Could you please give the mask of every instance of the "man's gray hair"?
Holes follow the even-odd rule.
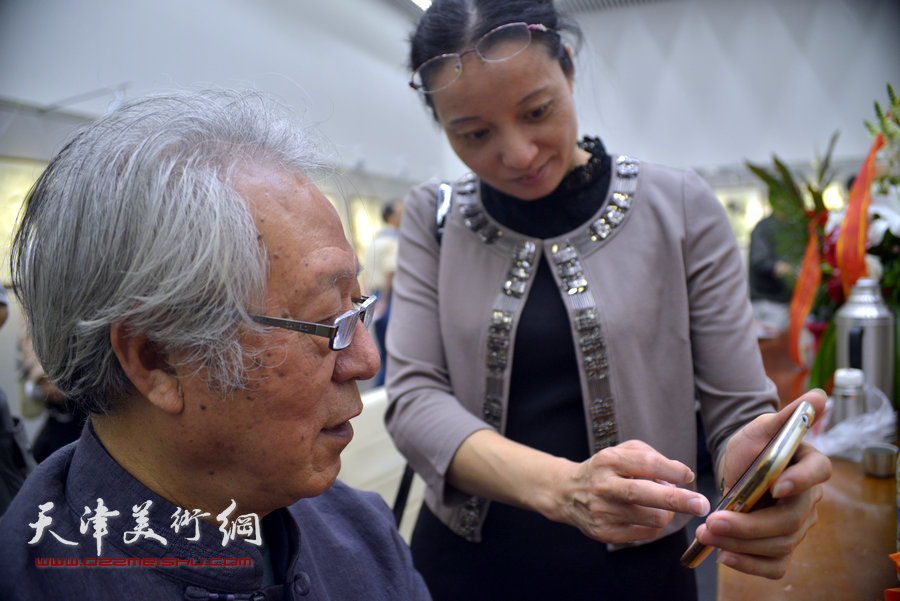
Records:
[[[134,390],[110,346],[110,328],[120,322],[130,334],[146,335],[164,357],[179,358],[175,367],[198,363],[208,370],[211,386],[225,391],[241,387],[252,358],[240,343],[240,336],[252,327],[246,313],[263,306],[267,268],[265,248],[247,204],[236,192],[230,180],[236,168],[265,164],[309,174],[318,166],[308,133],[289,122],[275,103],[256,92],[216,91],[150,97],[129,103],[73,136],[49,165],[29,193],[12,246],[11,267],[15,291],[24,306],[36,353],[49,378],[69,399],[89,411],[105,413]]]

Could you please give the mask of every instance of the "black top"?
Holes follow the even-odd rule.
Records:
[[[587,459],[590,453],[576,354],[565,306],[546,257],[542,256],[518,326],[512,366],[505,436],[528,446],[576,461]],[[579,228],[599,210],[606,196],[610,180],[611,161],[599,139],[585,138],[579,145],[591,153],[588,163],[575,169],[566,176],[556,190],[544,197],[525,202],[482,183],[482,199],[489,214],[501,224],[522,234],[543,239],[559,236]]]

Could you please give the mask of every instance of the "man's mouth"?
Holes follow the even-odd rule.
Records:
[[[322,432],[331,437],[340,439],[344,439],[348,442],[353,438],[353,428],[349,420],[348,420],[329,428],[323,428]]]

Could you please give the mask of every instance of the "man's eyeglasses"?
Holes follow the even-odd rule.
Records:
[[[364,296],[353,301],[355,307],[337,317],[332,325],[284,319],[252,314],[248,316],[258,323],[313,335],[329,338],[329,348],[333,350],[343,350],[351,344],[358,319],[362,321],[364,327],[368,328],[372,320],[373,314],[373,307],[377,299],[375,296]]]
[[[433,94],[448,87],[457,80],[462,71],[462,57],[473,52],[484,62],[500,62],[508,60],[518,55],[528,47],[532,38],[532,30],[547,33],[554,31],[541,24],[527,24],[523,22],[517,22],[500,26],[488,32],[471,48],[460,53],[448,53],[431,58],[420,65],[413,74],[409,84],[413,88],[425,94]]]

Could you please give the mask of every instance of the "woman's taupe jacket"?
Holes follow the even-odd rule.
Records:
[[[406,198],[388,339],[387,381],[389,401],[386,423],[396,445],[427,484],[426,503],[443,522],[468,540],[477,541],[490,502],[459,492],[444,480],[459,444],[475,431],[488,428],[503,432],[517,324],[541,256],[547,256],[569,315],[572,339],[578,356],[585,418],[593,451],[631,439],[641,439],[666,456],[695,468],[697,452],[695,410],[699,404],[712,456],[718,458],[729,435],[756,416],[772,409],[777,400],[775,385],[765,375],[757,343],[743,263],[725,211],[708,186],[695,174],[621,157],[614,161],[611,183],[604,205],[589,221],[566,235],[544,240],[528,238],[497,224],[482,208],[478,180],[469,175],[453,185],[452,203],[439,241],[435,221],[439,182],[428,182],[413,189]],[[660,536],[682,527],[689,516],[678,516]]]

